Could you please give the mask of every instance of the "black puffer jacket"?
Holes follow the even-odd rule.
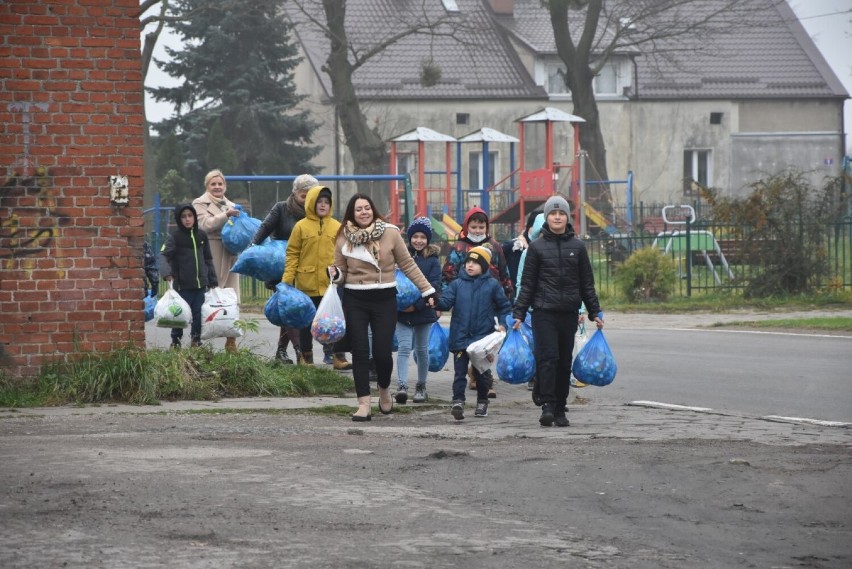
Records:
[[[174,214],[177,225],[177,229],[168,236],[161,250],[159,260],[159,270],[161,278],[174,277],[173,285],[176,290],[183,290],[204,289],[218,286],[217,275],[213,264],[211,251],[207,234],[199,228],[196,214],[193,228],[185,228],[180,220],[181,214],[184,210],[190,210],[195,215],[195,208],[190,204],[182,204],[175,208]]]
[[[566,233],[559,235],[552,233],[546,225],[542,228],[542,235],[531,243],[528,249],[522,276],[521,289],[513,310],[513,318],[524,320],[528,309],[564,312],[578,312],[582,301],[592,318],[600,312],[600,306],[594,286],[594,277],[588,253],[583,242],[576,237],[572,225],[568,226]]]
[[[303,212],[301,216],[294,215],[288,205],[288,201],[293,199],[292,195],[288,200],[278,202],[271,208],[253,237],[252,242],[254,245],[258,245],[270,236],[276,240],[289,240],[293,229],[296,223],[305,216]]]

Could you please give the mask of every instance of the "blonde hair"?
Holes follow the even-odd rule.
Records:
[[[313,176],[309,174],[303,174],[296,177],[293,181],[293,192],[302,191],[307,191],[311,188],[320,185],[318,180]]]
[[[225,177],[221,170],[217,169],[213,169],[206,174],[204,180],[204,185],[206,190],[209,183],[213,178],[217,177],[221,177],[223,181],[226,185]]]

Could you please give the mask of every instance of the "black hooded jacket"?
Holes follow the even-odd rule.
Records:
[[[595,289],[592,268],[587,251],[583,242],[575,236],[573,227],[569,224],[566,232],[559,235],[552,233],[545,223],[541,236],[529,245],[522,275],[521,289],[513,309],[513,317],[523,321],[530,306],[535,310],[545,310],[557,312],[579,312],[582,301],[585,305],[591,318],[600,313],[600,305]]]
[[[165,280],[169,276],[174,278],[173,285],[176,290],[182,290],[203,289],[218,286],[218,282],[207,235],[204,231],[199,229],[197,217],[194,207],[190,204],[181,204],[175,208],[174,215],[177,227],[167,238],[161,249],[159,260],[159,269],[161,278]],[[184,227],[180,219],[181,213],[187,209],[191,210],[196,219],[192,228],[188,229]]]

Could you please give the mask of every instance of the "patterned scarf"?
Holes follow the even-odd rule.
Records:
[[[291,194],[285,202],[285,208],[290,215],[294,220],[299,220],[306,217],[306,213],[304,205],[298,204],[293,194]]]
[[[385,230],[386,224],[382,219],[376,219],[373,223],[363,229],[359,227],[351,221],[347,221],[344,227],[344,236],[352,247],[363,245],[371,254],[378,264],[379,260],[380,250],[379,242]]]

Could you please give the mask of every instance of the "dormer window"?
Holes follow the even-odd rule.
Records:
[[[622,58],[616,58],[608,60],[594,80],[593,87],[595,95],[599,97],[624,97],[624,86],[630,87],[631,83],[631,68],[627,60]],[[564,63],[556,56],[540,58],[536,63],[536,83],[544,87],[552,98],[557,99],[570,98],[570,92],[565,83],[563,73],[565,69]]]

